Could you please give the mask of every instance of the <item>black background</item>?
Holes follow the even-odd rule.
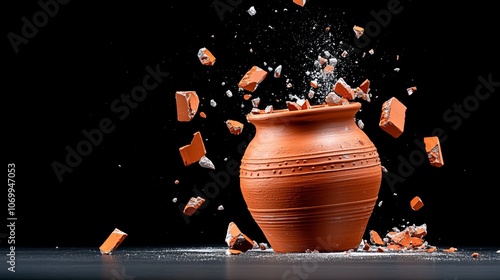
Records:
[[[478,77],[500,82],[497,37],[494,8],[479,1],[460,6],[441,6],[422,1],[400,1],[401,11],[380,24],[373,14],[387,9],[388,1],[330,1],[312,0],[302,8],[291,1],[220,1],[211,1],[106,1],[73,1],[59,5],[59,11],[15,52],[8,34],[22,35],[23,17],[31,21],[41,8],[36,1],[24,1],[3,9],[4,82],[3,95],[5,112],[4,148],[7,162],[16,164],[16,246],[55,247],[99,246],[115,227],[130,234],[122,246],[152,246],[176,244],[223,244],[228,223],[233,221],[249,236],[259,242],[266,240],[248,212],[240,191],[238,175],[231,175],[225,186],[209,193],[208,202],[196,215],[186,219],[179,206],[214,182],[211,172],[221,174],[234,162],[239,163],[242,155],[238,148],[252,137],[255,129],[248,123],[242,135],[231,135],[223,122],[229,118],[243,122],[252,105],[238,92],[237,83],[251,66],[272,67],[283,64],[283,78],[268,77],[253,95],[261,97],[263,107],[276,99],[287,100],[290,93],[300,95],[310,90],[306,73],[321,50],[328,50],[338,57],[344,46],[355,46],[364,53],[373,47],[374,55],[351,52],[339,67],[339,74],[354,86],[369,78],[374,101],[363,104],[358,116],[366,124],[364,129],[378,148],[383,165],[400,180],[394,181],[384,175],[377,205],[368,226],[384,234],[393,227],[428,224],[427,242],[437,246],[500,246],[495,228],[500,211],[496,178],[497,141],[493,133],[496,128],[497,92],[482,90],[482,101],[475,96],[476,88],[481,85]],[[59,182],[52,165],[55,161],[65,165],[66,146],[74,148],[86,138],[81,131],[96,129],[104,118],[110,118],[115,128]],[[148,65],[169,75],[124,117],[112,111],[110,104],[142,83]],[[394,95],[408,107],[404,134],[396,140],[378,128],[381,103]],[[184,167],[178,148],[189,143],[197,130],[203,135],[208,156],[217,170],[209,170],[197,164]],[[196,90],[201,99],[199,111],[207,114],[206,120],[198,115],[189,123],[177,122],[174,92],[181,90]],[[445,165],[440,168],[429,166],[416,142],[435,134],[444,132],[441,144]],[[357,45],[352,26],[372,24],[372,36],[364,35],[365,45]],[[196,55],[201,47],[207,47],[217,58],[214,66],[203,66]],[[410,210],[409,200],[418,194],[426,205],[419,211]],[[466,115],[451,114],[455,119],[444,117],[456,105],[466,105]],[[231,8],[220,13],[215,9],[221,2]],[[254,5],[258,14],[250,16],[246,10]],[[418,86],[411,96],[405,92],[408,86]],[[7,189],[5,185],[3,213],[7,210]],[[413,169],[400,169],[407,160]],[[226,90],[232,90],[233,97],[225,96]],[[295,87],[286,88],[287,78]],[[216,108],[210,105],[211,98],[217,102]],[[2,245],[7,244],[3,228]]]

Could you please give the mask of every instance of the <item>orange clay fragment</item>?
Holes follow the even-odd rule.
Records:
[[[343,97],[349,100],[353,100],[355,97],[355,93],[353,89],[347,84],[343,78],[339,78],[335,84],[334,87],[334,92]]]
[[[243,130],[244,124],[235,120],[228,120],[225,122],[231,134],[237,135],[241,134],[242,130]]]
[[[429,160],[429,161],[431,165],[436,167],[440,167],[444,165],[443,157],[442,155],[439,138],[436,136],[432,136],[428,137],[424,137],[425,150],[426,150]]]
[[[410,201],[410,205],[413,210],[417,211],[424,206],[423,201],[419,198],[421,197],[416,196]]]
[[[189,166],[191,164],[195,162],[198,162],[204,155],[205,157],[206,152],[202,137],[200,132],[197,132],[192,135],[194,135],[192,140],[190,144],[183,146],[179,148],[180,154],[183,160],[185,166]]]
[[[204,48],[200,48],[198,52],[198,57],[200,61],[203,65],[210,66],[214,65],[216,59],[212,53],[207,49],[203,47]]]
[[[370,86],[370,81],[367,79],[361,83],[359,87],[364,94],[368,93]]]
[[[323,73],[326,74],[333,74],[333,73],[335,69],[335,67],[334,66],[329,64],[330,65],[326,65],[323,69]]]
[[[177,91],[175,96],[176,100],[177,116],[178,121],[184,122],[188,122],[192,120],[196,114],[199,106],[199,97],[195,91]]]
[[[183,212],[185,215],[192,216],[201,206],[205,201],[205,199],[199,196],[197,197],[191,197],[190,199],[184,208]]]
[[[267,75],[267,71],[266,71],[261,68],[257,66],[253,66],[243,77],[238,84],[239,87],[251,92],[254,92],[257,88],[260,83],[264,80]]]
[[[457,248],[453,247],[451,247],[447,249],[443,249],[443,252],[452,253],[456,252],[457,250]]]
[[[361,26],[354,25],[353,30],[355,33],[356,38],[360,38],[363,34],[364,32],[364,28],[360,27]]]
[[[253,240],[241,232],[234,222],[230,222],[228,226],[227,233],[225,239],[225,241],[228,245],[230,250],[237,250],[242,252],[246,252],[254,247],[254,243]]]
[[[127,234],[119,229],[115,228],[113,231],[99,248],[102,255],[108,255],[112,253],[123,241],[127,236]]]
[[[294,3],[302,7],[304,7],[304,4],[305,6],[307,0],[293,0]]]
[[[374,230],[370,230],[369,234],[370,236],[370,241],[372,244],[384,246],[386,244],[382,239],[378,233]]]
[[[286,101],[287,107],[289,111],[295,111],[303,109],[301,107],[298,103],[290,101]]]
[[[379,124],[379,127],[389,134],[395,138],[399,137],[403,133],[404,129],[406,110],[406,106],[400,102],[397,98],[393,97],[383,103],[382,108],[381,116]]]

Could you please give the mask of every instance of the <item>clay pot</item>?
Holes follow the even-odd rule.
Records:
[[[247,114],[247,120],[255,126],[256,132],[245,151],[241,161],[240,172],[240,185],[243,197],[250,213],[262,231],[273,250],[280,253],[303,252],[317,250],[321,252],[335,252],[357,249],[361,242],[378,196],[382,177],[381,165],[377,150],[369,138],[356,124],[354,118],[361,106],[357,101],[346,105],[333,106],[317,105],[309,109],[291,111],[287,109],[261,114]]]

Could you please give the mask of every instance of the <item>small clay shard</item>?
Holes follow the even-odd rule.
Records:
[[[228,226],[226,237],[225,236],[225,241],[228,245],[230,250],[237,250],[242,252],[246,252],[254,247],[254,243],[252,239],[251,239],[243,233],[239,229],[234,222],[230,222]]]
[[[190,199],[184,208],[183,212],[185,215],[192,216],[201,206],[205,201],[205,199],[199,196],[197,197],[191,197]]]
[[[254,92],[257,88],[260,83],[264,80],[267,75],[267,71],[257,66],[253,66],[242,78],[238,84],[239,87],[251,92]]]
[[[406,110],[406,106],[400,102],[397,98],[393,97],[383,103],[382,107],[380,120],[379,127],[389,134],[395,138],[399,137],[403,133],[404,129]]]
[[[280,65],[276,67],[274,71],[274,77],[276,78],[280,78],[281,76],[282,69],[282,65]]]
[[[410,204],[411,208],[415,211],[417,211],[422,208],[424,204],[420,198],[421,197],[415,196],[410,202]]]
[[[307,0],[293,0],[294,3],[302,7],[304,7],[304,4],[305,6]]]
[[[364,32],[364,28],[360,27],[361,26],[354,25],[353,30],[355,34],[356,38],[360,38],[363,34]]]
[[[122,231],[117,228],[116,227],[113,231],[99,248],[102,255],[108,255],[110,254],[119,246],[128,235],[124,232]]]
[[[204,48],[200,48],[198,52],[198,57],[200,61],[203,65],[210,66],[214,65],[216,59],[214,56],[207,48],[203,47]]]
[[[343,97],[349,100],[353,100],[355,97],[355,93],[354,91],[347,83],[343,78],[339,78],[335,84],[334,87],[334,92]]]
[[[442,167],[444,164],[439,138],[436,136],[432,136],[428,137],[424,137],[424,141],[425,149],[427,153],[429,161],[432,166],[438,167]]]
[[[231,134],[238,135],[240,135],[241,134],[244,127],[244,124],[238,121],[234,120],[227,120],[225,123]]]
[[[177,117],[178,121],[184,122],[188,122],[192,120],[196,114],[199,106],[199,97],[195,91],[177,91],[175,96],[176,100]]]
[[[185,166],[188,166],[195,162],[198,162],[201,158],[205,156],[206,152],[202,137],[200,132],[195,132],[192,140],[190,144],[180,147],[179,150],[181,156],[183,160]]]

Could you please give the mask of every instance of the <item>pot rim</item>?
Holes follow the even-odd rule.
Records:
[[[255,114],[251,112],[245,116],[249,122],[256,121],[262,121],[283,118],[304,117],[308,117],[319,114],[317,112],[326,113],[343,113],[355,111],[359,111],[361,107],[361,102],[349,102],[349,104],[332,106],[325,104],[314,105],[307,109],[292,111],[288,109],[283,109],[275,110],[270,113]]]

